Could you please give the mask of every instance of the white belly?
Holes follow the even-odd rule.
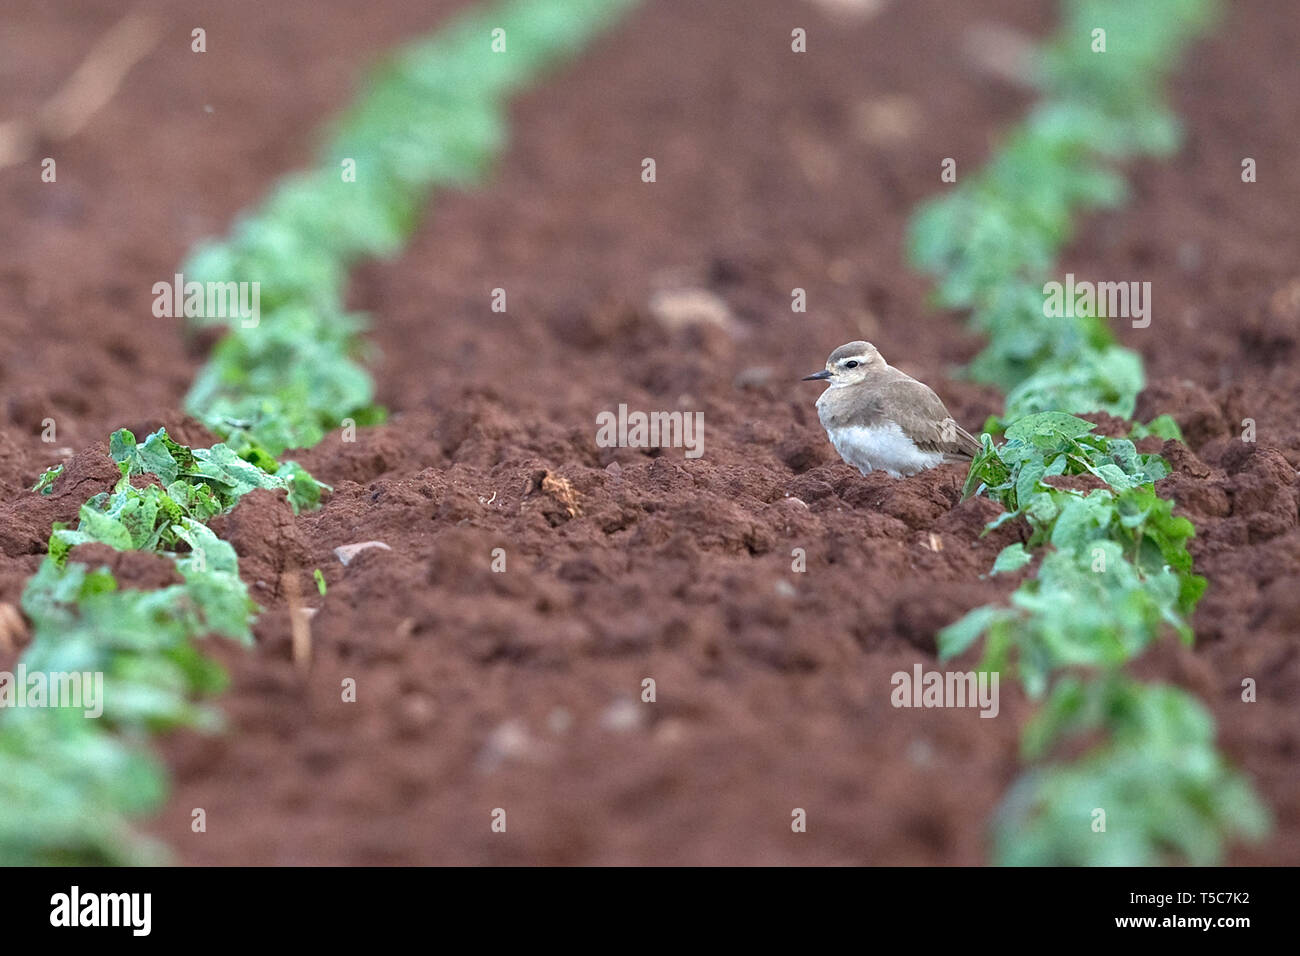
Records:
[[[940,452],[930,452],[919,450],[894,422],[886,425],[842,427],[828,430],[828,435],[833,445],[844,460],[866,474],[874,470],[881,470],[896,478],[912,474],[942,464],[945,456]]]

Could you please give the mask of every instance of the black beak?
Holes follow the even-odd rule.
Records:
[[[831,377],[831,372],[825,369],[822,370],[804,377],[800,380],[806,381],[817,380],[824,380]]]

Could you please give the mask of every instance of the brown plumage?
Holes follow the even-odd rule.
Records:
[[[952,461],[969,461],[981,448],[980,442],[953,420],[943,403],[931,388],[889,365],[871,343],[856,341],[837,348],[829,357],[825,369],[806,378],[810,380],[826,380],[830,384],[817,403],[820,420],[843,459],[866,473],[878,469],[899,477]]]

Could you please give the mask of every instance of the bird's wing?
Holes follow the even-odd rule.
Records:
[[[828,429],[850,426],[873,427],[885,420],[885,396],[862,391],[862,385],[850,388],[827,389],[817,403],[821,424]]]
[[[940,452],[955,459],[969,460],[981,449],[980,442],[953,420],[943,403],[934,391],[924,384],[899,372],[899,377],[888,384],[890,406],[895,412],[895,419],[901,428],[922,451]]]

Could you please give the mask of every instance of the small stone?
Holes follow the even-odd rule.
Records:
[[[533,748],[533,743],[525,725],[521,721],[512,719],[502,723],[491,733],[478,758],[479,767],[486,770],[493,770],[506,760],[520,759],[528,755]]]
[[[347,566],[358,553],[370,548],[381,548],[385,550],[392,550],[385,542],[374,540],[335,547],[334,552],[343,565]]]
[[[621,733],[636,729],[643,722],[642,705],[629,698],[620,698],[612,703],[601,716],[601,725],[607,730]]]
[[[429,696],[419,692],[413,692],[402,697],[400,711],[400,721],[403,729],[408,732],[417,732],[429,726],[433,721],[436,715],[436,708]]]
[[[557,707],[550,712],[547,719],[548,726],[551,731],[556,734],[564,734],[571,728],[573,721],[572,715],[565,708]]]
[[[1189,240],[1180,244],[1177,249],[1176,257],[1179,268],[1186,273],[1194,273],[1200,268],[1202,261],[1202,251],[1199,244]]]
[[[734,383],[735,387],[743,389],[750,388],[758,388],[766,385],[774,379],[775,371],[771,366],[750,366],[743,369],[735,376]]]
[[[922,738],[914,738],[907,746],[905,753],[908,760],[914,765],[920,767],[927,767],[933,764],[934,750],[930,743]]]
[[[886,5],[886,0],[814,0],[812,1],[828,15],[843,20],[863,20],[871,18],[884,10]]]
[[[683,721],[672,718],[661,721],[654,733],[654,742],[663,745],[673,745],[682,741],[685,736],[685,729]]]
[[[732,314],[726,303],[714,293],[701,289],[670,289],[657,292],[650,299],[649,310],[656,320],[670,330],[700,325],[728,328],[732,325]]]

